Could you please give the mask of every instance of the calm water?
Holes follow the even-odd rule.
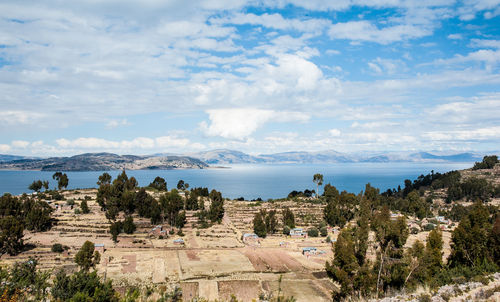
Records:
[[[128,176],[134,176],[138,181],[140,186],[146,186],[157,176],[165,178],[169,189],[177,185],[178,180],[182,179],[193,187],[206,187],[221,191],[224,197],[237,198],[241,196],[247,199],[254,199],[260,197],[264,199],[285,197],[293,190],[315,189],[312,179],[315,173],[321,173],[324,177],[324,183],[331,183],[339,189],[357,193],[364,189],[365,183],[370,183],[382,191],[402,185],[405,179],[414,179],[420,175],[430,173],[431,170],[442,173],[447,171],[468,168],[474,163],[339,163],[324,165],[233,165],[226,169],[184,170],[149,170],[127,171]],[[56,186],[56,181],[51,179],[54,172],[30,171],[0,171],[0,193],[20,194],[24,192],[29,193],[28,186],[35,180],[49,180],[51,189]],[[66,172],[69,179],[68,189],[97,187],[96,182],[102,172]],[[119,171],[107,171],[115,178]]]

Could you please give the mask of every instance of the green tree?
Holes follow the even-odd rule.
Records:
[[[224,217],[224,201],[221,193],[215,190],[212,190],[209,195],[209,197],[211,201],[211,203],[209,211],[209,216],[211,221],[220,223],[221,222],[223,217]]]
[[[57,181],[58,190],[62,190],[60,189],[65,188],[68,186],[69,180],[66,174],[67,173],[57,172],[52,176],[54,180],[58,180]]]
[[[185,190],[185,182],[183,180],[179,180],[177,184],[177,189],[180,190]]]
[[[266,213],[268,214],[265,216],[265,220],[266,228],[267,233],[273,234],[276,232],[278,223],[276,216],[276,210],[272,210]]]
[[[188,198],[186,200],[186,204],[185,206],[186,210],[198,210],[199,208],[199,198],[198,194],[194,191],[191,191],[189,194]]]
[[[184,211],[180,211],[177,213],[176,222],[176,227],[180,229],[182,229],[185,225],[187,221],[186,218],[186,212]]]
[[[47,202],[38,200],[29,199],[24,201],[25,213],[24,212],[25,220],[25,228],[31,231],[39,232],[40,231],[45,231],[51,228],[53,223],[53,219],[51,216],[53,209]]]
[[[9,271],[4,271],[3,276],[0,277],[2,285],[0,285],[1,292],[7,294],[7,296],[12,297],[18,294],[18,300],[12,300],[15,301],[45,301],[48,297],[48,292],[49,284],[48,280],[51,275],[47,272],[42,272],[37,269],[38,261],[33,258],[29,258],[29,259],[21,262],[17,262],[11,267]]]
[[[49,188],[49,181],[44,181],[43,180],[42,185],[46,192]]]
[[[95,251],[95,247],[93,242],[87,241],[82,245],[82,247],[81,248],[75,256],[75,263],[79,265],[80,269],[84,271],[89,271],[90,268],[95,268],[95,267],[100,261],[100,255],[98,251]]]
[[[112,240],[116,243],[118,240],[118,236],[122,231],[123,227],[123,223],[120,221],[116,221],[110,224],[110,233],[112,236]]]
[[[80,207],[83,214],[87,214],[90,213],[90,209],[89,208],[86,200],[83,200],[82,202],[81,200]]]
[[[355,242],[356,250],[356,257],[358,260],[359,265],[363,265],[365,261],[367,249],[368,249],[369,223],[371,212],[371,208],[372,202],[376,201],[376,195],[372,194],[371,186],[367,183],[366,188],[364,195],[361,200],[360,205],[359,217],[357,221],[356,238]]]
[[[442,250],[443,246],[442,233],[439,229],[440,228],[436,228],[430,232],[427,238],[426,246],[424,254],[424,266],[426,270],[427,274],[427,279],[430,280],[431,278],[439,273],[443,266],[442,258],[443,254]]]
[[[319,197],[319,186],[323,185],[323,175],[318,173],[313,175],[313,182],[317,185],[316,196],[318,199]]]
[[[477,201],[468,212],[467,216],[463,217],[459,224],[452,233],[452,251],[449,258],[449,264],[453,267],[462,265],[474,267],[479,264],[490,258],[489,250],[487,244],[488,236],[491,231],[491,225],[489,222],[489,213],[487,208],[479,201]]]
[[[40,180],[35,180],[37,181],[33,181],[33,183],[27,188],[35,192],[39,192],[41,189],[43,185],[42,181]]]
[[[81,301],[86,301],[118,302],[119,300],[117,292],[113,288],[111,280],[104,282],[102,282],[96,271],[90,272],[81,270],[72,275],[68,275],[62,270],[57,272],[51,291],[52,297],[57,301],[68,301],[72,302]]]
[[[404,286],[405,278],[407,274],[406,270],[406,266],[403,260],[403,247],[408,237],[409,233],[405,218],[401,217],[394,221],[390,219],[390,212],[386,206],[376,214],[372,221],[372,227],[375,231],[377,241],[379,246],[378,257],[378,262],[375,267],[377,271],[376,291],[377,297],[381,289],[385,290],[389,287],[398,288]]]
[[[488,241],[489,250],[490,252],[494,262],[500,267],[500,214],[496,219],[490,233]]]
[[[354,285],[354,282],[356,275],[360,268],[355,254],[355,247],[352,235],[352,229],[343,229],[340,233],[334,245],[334,259],[331,263],[327,261],[326,264],[326,270],[328,274],[332,279],[340,284],[340,291],[332,293],[335,301],[339,301],[353,294],[356,289]]]
[[[332,226],[338,226],[342,228],[347,222],[354,218],[355,210],[356,206],[359,204],[357,196],[351,193],[344,191],[339,195],[337,194],[338,192],[335,187],[331,186],[325,186],[325,198],[327,202],[327,205],[324,209],[324,218],[327,223]]]
[[[104,185],[108,185],[112,183],[111,182],[112,178],[111,175],[105,172],[100,176],[98,178],[98,182],[96,183],[100,186]]]
[[[257,212],[254,217],[253,222],[253,229],[255,234],[260,237],[265,238],[267,234],[266,226],[261,212]]]
[[[157,176],[152,183],[149,184],[149,187],[156,189],[159,191],[167,191],[167,183],[164,178]]]
[[[285,207],[282,212],[283,220],[283,224],[291,229],[295,228],[295,218],[293,212],[287,207]]]
[[[133,217],[131,216],[127,216],[124,221],[123,224],[123,231],[127,234],[131,234],[135,232],[136,228],[136,226],[133,220]]]
[[[473,168],[473,170],[482,169],[492,169],[499,161],[497,156],[495,155],[491,155],[493,156],[484,156],[482,162],[476,162]]]
[[[21,221],[12,216],[7,216],[0,218],[0,256],[7,253],[12,256],[17,254],[22,251],[23,247],[23,235],[24,227]]]

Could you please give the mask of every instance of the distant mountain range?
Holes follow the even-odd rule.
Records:
[[[92,171],[125,169],[129,170],[152,169],[200,169],[207,168],[211,165],[240,164],[306,164],[368,162],[473,162],[482,160],[483,154],[469,152],[452,154],[421,152],[416,153],[404,152],[366,153],[353,154],[343,153],[331,150],[316,152],[295,151],[271,154],[251,155],[239,151],[224,149],[177,155],[163,153],[146,156],[126,155],[120,155],[109,153],[89,153],[66,157],[35,158],[11,155],[0,155],[0,169],[23,170],[68,171]]]
[[[437,155],[426,152],[411,153],[405,152],[370,153],[354,154],[343,153],[332,150],[316,152],[295,151],[271,154],[251,155],[239,151],[224,149],[214,150],[187,154],[190,156],[201,160],[209,164],[230,164],[253,163],[266,163],[270,164],[289,163],[300,163],[304,164],[311,163],[337,163],[360,162],[472,162],[482,160],[483,155],[474,153],[464,153],[441,155]]]
[[[0,162],[0,169],[25,170],[60,171],[90,171],[113,170],[125,169],[128,170],[154,169],[202,169],[209,166],[198,159],[185,156],[148,156],[120,155],[109,153],[87,153],[68,157],[34,158],[17,158],[13,160]],[[0,158],[9,158],[1,154]]]

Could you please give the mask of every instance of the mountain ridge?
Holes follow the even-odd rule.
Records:
[[[4,162],[0,162],[0,169],[9,170],[30,170],[53,171],[100,171],[125,169],[130,170],[159,169],[202,169],[210,167],[205,163],[198,159],[186,156],[148,156],[126,155],[119,155],[111,153],[85,153],[67,157],[31,158],[22,158]]]
[[[344,153],[333,150],[328,150],[312,152],[304,151],[293,151],[276,153],[252,155],[240,151],[227,149],[216,149],[205,151],[182,154],[168,153],[158,153],[151,155],[120,155],[106,152],[92,153],[86,153],[65,157],[53,157],[43,158],[0,154],[0,169],[21,170],[63,171],[93,171],[127,169],[131,170],[150,169],[200,169],[207,168],[212,165],[249,164],[316,164],[372,162],[473,162],[482,160],[483,154],[471,152],[453,153],[423,152],[377,152],[355,153]]]

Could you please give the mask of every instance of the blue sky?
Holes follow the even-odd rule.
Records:
[[[218,0],[196,1],[123,0],[79,1],[26,1],[1,1],[0,9],[0,153],[28,155],[68,155],[86,152],[102,152],[148,154],[160,152],[186,153],[221,148],[235,149],[254,154],[296,150],[315,151],[331,149],[343,152],[416,151],[498,151],[500,143],[500,1],[453,1],[449,0],[419,1],[376,0],[305,1],[289,0],[267,1]]]

